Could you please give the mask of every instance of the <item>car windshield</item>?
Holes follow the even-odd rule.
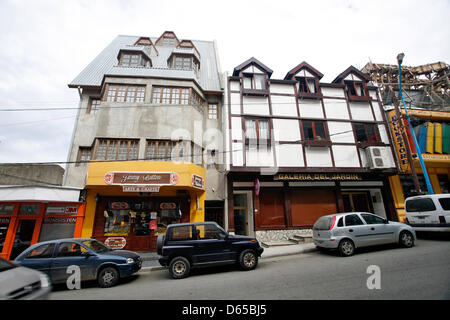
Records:
[[[0,272],[12,269],[17,267],[17,266],[5,260],[0,258]]]
[[[113,250],[97,240],[92,239],[90,240],[86,240],[81,243],[86,246],[92,250],[97,253],[101,253]]]

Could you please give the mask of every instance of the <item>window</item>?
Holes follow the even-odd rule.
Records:
[[[260,90],[266,90],[266,76],[263,74],[244,74],[243,83],[243,89]]]
[[[345,225],[347,226],[362,225],[364,224],[360,218],[355,214],[350,214],[352,215],[347,215],[345,218]]]
[[[59,244],[57,252],[57,257],[74,257],[81,256],[82,252],[86,252],[88,250],[79,244],[75,242],[64,242]]]
[[[50,258],[53,256],[54,248],[55,248],[55,244],[51,243],[52,244],[47,244],[39,246],[31,251],[26,257],[26,259],[33,259]]]
[[[78,158],[76,164],[76,166],[78,166],[91,160],[91,147],[80,147],[79,149]]]
[[[208,119],[216,119],[218,118],[217,105],[218,104],[209,104],[208,107]]]
[[[128,203],[123,202],[119,204],[123,204],[123,209],[111,209],[116,207],[113,205],[118,203],[114,202],[108,205],[108,209],[104,213],[105,217],[104,234],[106,236],[128,236],[130,229],[130,217],[131,217]]]
[[[298,91],[302,93],[317,93],[318,91],[316,81],[314,78],[299,77],[298,79],[297,77],[298,83]]]
[[[145,86],[121,85],[113,85],[109,84],[107,86],[106,101],[113,102],[125,102],[129,103],[140,102],[144,102],[145,94]]]
[[[365,86],[363,82],[355,81],[344,81],[345,86],[346,86],[349,99],[354,100],[365,100],[370,99],[370,97],[366,92]]]
[[[246,144],[259,144],[257,145],[264,144],[269,144],[271,139],[270,136],[269,124],[269,120],[255,119],[245,119],[245,126]]]
[[[438,200],[443,209],[443,210],[448,211],[450,210],[450,198],[439,198]]]
[[[174,46],[175,44],[175,38],[166,36],[164,36],[163,39],[163,45],[166,46]]]
[[[361,123],[354,123],[354,128],[356,136],[357,142],[364,143],[379,143],[380,141],[380,137],[378,131],[377,125],[375,124]]]
[[[98,139],[97,142],[95,154],[95,160],[137,160],[138,156],[139,144],[139,140],[130,140],[108,139]]]
[[[207,153],[207,168],[210,169],[218,169],[219,167],[218,150],[208,150]]]
[[[374,215],[368,214],[361,214],[361,215],[367,224],[384,224],[384,219],[383,219],[380,217]]]
[[[140,54],[136,54],[126,53],[121,55],[120,63],[118,63],[122,66],[127,67],[139,67],[137,66],[145,67],[147,64],[147,60]]]
[[[195,237],[199,240],[204,240],[211,239],[224,240],[226,236],[226,233],[221,230],[216,226],[211,224],[205,224],[203,225],[198,225],[194,226],[195,228],[194,233]]]
[[[191,162],[202,166],[203,151],[202,147],[190,141],[183,141],[161,140],[147,140],[147,146],[145,156],[145,160],[164,161],[182,161]]]
[[[303,125],[304,139],[307,140],[328,140],[325,128],[325,125],[323,121],[303,121]]]
[[[153,87],[152,92],[152,103],[159,104],[180,104],[185,105],[190,104],[194,106],[199,112],[203,113],[204,100],[194,90],[190,88],[163,87]]]
[[[409,212],[418,212],[435,211],[436,209],[432,199],[428,198],[424,198],[420,199],[415,199],[406,201],[406,211]]]
[[[101,99],[99,98],[91,98],[89,102],[88,107],[86,111],[87,114],[90,114],[92,111],[95,115],[96,112],[99,108],[101,101]]]
[[[192,226],[181,226],[177,227],[174,227],[170,228],[168,233],[167,236],[167,240],[170,241],[175,241],[192,240]]]
[[[437,176],[441,190],[441,193],[449,193],[450,187],[449,176],[446,174],[438,174]]]
[[[400,175],[400,181],[401,183],[404,196],[405,199],[412,196],[418,195],[417,190],[415,190],[415,186],[414,184],[413,177],[410,175]],[[419,184],[419,188],[420,188],[422,192],[427,190],[425,179],[423,175],[421,174],[417,174]]]

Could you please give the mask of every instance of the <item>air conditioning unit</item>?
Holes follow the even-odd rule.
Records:
[[[390,156],[389,157],[390,149],[385,147],[368,147],[364,150],[366,150],[366,154],[368,161],[368,165],[370,169],[382,169],[393,168],[394,164]]]

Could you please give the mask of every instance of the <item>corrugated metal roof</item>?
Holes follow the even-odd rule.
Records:
[[[219,77],[220,77],[217,65],[215,50],[213,41],[208,41],[192,40],[192,42],[200,53],[200,68],[199,77],[197,78],[194,72],[190,70],[168,69],[167,60],[174,50],[179,50],[172,47],[157,46],[158,56],[151,55],[152,64],[152,68],[136,67],[127,68],[117,66],[118,62],[117,57],[120,50],[130,48],[141,36],[129,36],[119,35],[69,84],[70,87],[85,86],[101,86],[103,79],[105,75],[137,76],[185,79],[192,80],[196,80],[204,91],[222,91]],[[157,38],[150,38],[155,42]]]

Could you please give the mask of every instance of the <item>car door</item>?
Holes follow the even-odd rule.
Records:
[[[56,283],[65,282],[70,275],[67,269],[71,266],[79,266],[81,275],[81,281],[95,279],[95,271],[97,256],[91,252],[88,249],[77,242],[60,242],[56,250],[56,254],[52,260],[50,273],[52,281]],[[90,252],[92,255],[87,256],[82,253],[85,252]]]
[[[221,262],[225,261],[230,260],[229,255],[230,248],[227,249],[226,246],[225,234],[214,224],[201,224],[194,226],[194,234],[196,233],[198,235],[197,240],[194,245],[194,249],[196,257],[198,263],[212,263]]]
[[[361,215],[364,220],[369,227],[369,233],[371,234],[370,239],[373,244],[384,244],[391,243],[395,242],[394,237],[395,239],[395,226],[389,223],[384,219],[378,216],[368,213],[362,213]]]
[[[43,272],[50,276],[50,269],[55,248],[55,243],[47,243],[36,247],[32,250],[20,261],[20,265]]]
[[[345,226],[343,229],[343,233],[347,236],[351,238],[354,243],[356,247],[360,247],[367,246],[371,244],[371,240],[369,230],[369,228],[357,214],[349,214],[344,217]]]

